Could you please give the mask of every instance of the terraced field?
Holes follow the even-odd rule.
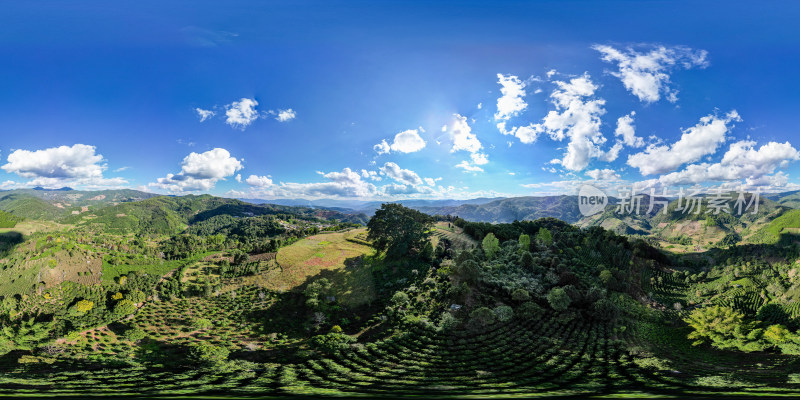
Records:
[[[22,393],[57,394],[173,394],[244,396],[251,393],[270,394],[406,396],[486,396],[513,397],[606,395],[614,397],[659,396],[786,395],[800,390],[800,384],[794,382],[797,361],[789,357],[776,355],[750,362],[729,353],[693,349],[681,334],[665,336],[660,332],[642,332],[638,335],[620,335],[621,327],[610,324],[560,319],[552,312],[539,320],[498,324],[479,332],[465,331],[442,332],[418,326],[409,326],[405,332],[372,342],[357,344],[345,350],[326,355],[311,355],[307,360],[282,365],[241,361],[229,371],[197,371],[160,369],[156,363],[148,368],[121,365],[112,369],[94,369],[83,366],[80,376],[53,365],[53,370],[33,374],[19,369],[0,377],[0,394]],[[670,369],[645,364],[635,348],[640,345],[644,348],[656,342],[654,351],[670,357]],[[138,321],[148,321],[153,313],[143,313]],[[186,307],[176,306],[175,311],[188,311]],[[649,340],[640,343],[642,336]]]

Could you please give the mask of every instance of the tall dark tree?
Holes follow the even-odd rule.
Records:
[[[396,203],[384,203],[366,225],[369,230],[368,239],[372,241],[378,250],[386,251],[388,257],[395,258],[418,255],[428,241],[429,234],[428,229],[433,222],[433,218],[421,212],[408,208]]]

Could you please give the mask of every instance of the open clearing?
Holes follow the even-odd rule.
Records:
[[[303,239],[279,250],[276,258],[277,266],[260,275],[241,278],[243,285],[255,284],[271,290],[280,291],[299,290],[312,280],[322,277],[329,279],[333,284],[335,294],[338,300],[350,306],[356,306],[370,302],[376,296],[372,273],[361,263],[360,256],[372,256],[376,251],[368,246],[347,240],[367,231],[363,228],[343,232],[319,234]]]

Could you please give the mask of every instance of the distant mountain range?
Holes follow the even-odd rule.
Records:
[[[582,227],[600,226],[620,234],[649,236],[660,240],[686,242],[682,237],[690,237],[694,243],[710,244],[733,239],[757,243],[773,239],[786,229],[795,229],[793,215],[794,209],[800,209],[800,191],[761,195],[759,212],[731,218],[706,213],[707,208],[703,208],[701,213],[684,213],[676,210],[677,200],[658,198],[669,203],[667,214],[660,213],[662,207],[657,207],[648,214],[620,214],[616,212],[617,199],[611,198],[604,212],[587,217],[580,214],[577,196],[572,195],[493,198],[424,200],[420,199],[400,200],[396,202],[431,215],[451,215],[475,222],[508,223],[517,220],[533,220],[545,217],[553,217]],[[161,224],[153,219],[166,218],[165,231],[191,222],[193,217],[187,210],[195,213],[222,212],[235,216],[256,215],[279,212],[300,215],[314,215],[322,218],[364,223],[383,202],[371,201],[321,199],[317,200],[293,199],[260,200],[246,199],[225,199],[212,196],[163,196],[129,189],[96,191],[81,191],[64,188],[52,190],[35,188],[0,191],[0,210],[22,218],[78,221],[86,219],[118,226],[132,227],[144,224]],[[644,194],[642,201],[644,213],[650,198]],[[771,223],[782,216],[778,226],[770,228]],[[732,200],[727,203],[733,209]]]
[[[317,200],[297,199],[275,199],[271,200],[251,199],[240,199],[238,200],[255,204],[274,204],[279,205],[334,209],[339,211],[355,213],[363,213],[371,216],[382,204],[390,201],[371,201],[349,200],[321,199]],[[455,207],[466,204],[475,205],[481,205],[504,198],[476,198],[466,200],[446,199],[436,200],[414,199],[391,201],[393,202],[400,203],[407,207],[420,209],[425,207],[434,209],[448,207]]]

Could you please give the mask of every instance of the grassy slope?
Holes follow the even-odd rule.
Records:
[[[348,305],[354,306],[366,303],[375,298],[375,289],[373,280],[369,270],[359,265],[352,267],[345,267],[345,261],[364,255],[374,255],[373,248],[346,240],[360,233],[365,229],[358,229],[340,233],[319,234],[306,238],[279,250],[277,257],[278,269],[271,270],[253,280],[271,290],[284,291],[299,288],[309,281],[309,278],[319,276],[331,279],[338,300]]]

